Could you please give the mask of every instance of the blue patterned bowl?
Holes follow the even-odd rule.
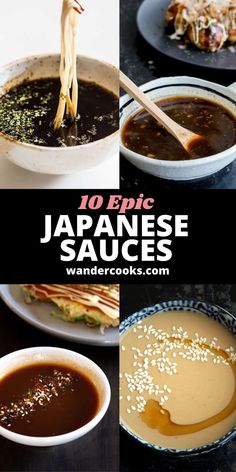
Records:
[[[224,309],[216,305],[199,300],[185,298],[187,299],[179,299],[162,302],[152,306],[143,309],[130,316],[121,322],[120,327],[120,336],[135,323],[149,316],[160,312],[172,310],[179,310],[199,312],[219,322],[234,335],[236,335],[236,317]],[[148,442],[133,433],[125,426],[121,423],[122,428],[134,438],[144,445],[156,450],[170,455],[187,456],[191,456],[209,452],[222,446],[236,437],[236,426],[229,432],[219,439],[209,444],[194,448],[188,449],[177,449],[165,448]]]

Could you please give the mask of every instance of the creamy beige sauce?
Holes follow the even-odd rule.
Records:
[[[217,322],[199,313],[179,311],[169,311],[150,316],[142,321],[135,324],[125,332],[121,339],[120,358],[120,401],[121,421],[128,429],[147,441],[164,447],[179,448],[190,448],[210,443],[219,438],[232,429],[236,424],[236,340],[230,332]]]
[[[76,285],[75,288],[71,285],[43,284],[30,284],[26,285],[22,285],[22,287],[28,288],[35,297],[45,301],[46,300],[52,300],[56,298],[65,298],[70,300],[73,302],[77,302],[89,307],[96,308],[112,319],[116,319],[119,318],[119,288],[118,284],[113,285],[112,287],[108,285],[95,285],[89,284],[85,285]]]

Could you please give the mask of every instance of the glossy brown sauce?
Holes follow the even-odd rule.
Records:
[[[5,428],[23,435],[44,437],[58,435],[67,433],[81,427],[90,421],[96,414],[99,403],[99,396],[97,390],[92,382],[86,375],[71,368],[55,364],[47,364],[43,363],[28,366],[12,372],[3,378],[0,382],[0,425]]]
[[[176,122],[186,128],[206,138],[200,141],[196,141],[190,146],[189,153],[185,151],[178,141],[155,121],[145,110],[141,110],[128,120],[123,130],[122,139],[125,146],[129,149],[137,153],[153,159],[158,159],[171,161],[195,159],[216,154],[225,150],[233,146],[236,142],[236,119],[224,108],[213,102],[201,98],[191,97],[174,97],[156,102],[161,109]]]
[[[53,147],[63,147],[76,146],[93,142],[103,138],[115,132],[118,128],[118,99],[114,94],[95,83],[82,80],[78,80],[78,117],[74,122],[69,119],[64,120],[62,126],[59,130],[54,130],[54,121],[57,109],[60,90],[60,80],[47,78],[24,83],[12,89],[0,98],[0,131],[6,135],[25,143]]]
[[[202,344],[203,348],[207,349],[214,354],[221,357],[229,362],[229,364],[233,372],[235,380],[235,389],[232,398],[226,407],[217,414],[202,421],[191,424],[178,424],[172,421],[170,412],[166,409],[162,407],[158,401],[152,399],[148,400],[144,410],[140,415],[143,421],[151,428],[156,428],[162,434],[169,436],[183,435],[197,432],[214,425],[222,421],[230,415],[236,410],[236,365],[230,361],[230,356],[223,349],[218,350],[206,344]],[[183,343],[191,345],[192,341],[187,339]],[[170,341],[177,341],[172,338],[170,338]]]

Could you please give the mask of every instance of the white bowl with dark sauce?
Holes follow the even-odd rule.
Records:
[[[184,181],[202,178],[210,175],[220,170],[230,164],[236,157],[236,141],[232,141],[228,148],[219,150],[211,156],[188,159],[175,160],[174,154],[172,160],[169,155],[168,160],[157,158],[148,157],[140,152],[128,148],[124,140],[124,133],[130,119],[142,110],[137,102],[127,95],[121,97],[120,110],[120,118],[121,136],[120,149],[122,154],[135,166],[144,172],[164,179]],[[176,77],[166,77],[154,80],[145,84],[140,87],[149,97],[153,101],[166,101],[180,97],[191,102],[191,98],[201,101],[205,101],[212,104],[223,110],[236,123],[236,82],[228,87],[193,77],[178,76]],[[170,154],[174,151],[170,147]]]
[[[7,439],[20,444],[39,447],[52,446],[66,443],[77,439],[91,431],[102,419],[108,409],[111,394],[109,382],[103,371],[90,359],[73,351],[52,347],[34,347],[17,351],[2,357],[0,361],[0,434]]]
[[[84,110],[69,135],[63,136],[68,131],[65,127],[55,134],[55,138],[53,141],[53,118],[59,97],[59,78],[60,56],[56,54],[27,57],[0,68],[0,149],[1,155],[17,165],[28,170],[40,173],[53,174],[69,174],[82,171],[96,166],[113,156],[118,150],[118,97],[119,93],[118,70],[113,66],[102,61],[83,56],[78,56],[77,61],[79,86],[84,83],[88,85],[88,94],[83,106]],[[25,97],[19,93],[25,92],[24,88],[20,91],[20,87],[25,87],[28,83],[33,85],[37,81],[46,83],[46,78],[51,82],[51,87],[44,93],[51,93],[52,103],[51,116],[45,118],[43,109],[44,103],[37,98],[35,103],[30,104],[36,110],[37,123],[28,121],[23,105]],[[112,118],[109,117],[109,110],[103,109],[106,98],[113,100]],[[99,88],[102,94],[100,102],[101,108],[93,108]],[[88,114],[90,118],[96,120],[89,123],[91,129],[85,129],[86,125],[83,121],[87,119],[86,106],[90,109]],[[21,101],[16,105],[16,114],[11,113],[15,106],[16,86],[19,87],[18,92]],[[9,100],[13,99],[12,110],[10,101],[4,111],[3,101],[9,92]],[[12,118],[9,122],[9,130],[6,126],[6,120],[2,119],[1,127],[1,114]],[[94,95],[95,100],[88,99],[93,85],[96,89]],[[44,91],[42,87],[40,94],[43,101]],[[38,109],[42,116],[42,122],[37,114]],[[40,123],[45,134],[41,133]],[[78,109],[80,114],[80,103]],[[78,89],[82,92],[82,87]]]

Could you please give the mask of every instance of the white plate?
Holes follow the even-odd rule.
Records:
[[[58,318],[51,316],[51,312],[55,310],[55,306],[50,303],[34,302],[30,304],[25,303],[23,294],[19,285],[0,285],[0,294],[3,300],[13,312],[14,312],[21,318],[35,327],[53,335],[75,342],[86,344],[94,345],[113,346],[118,345],[119,337],[118,328],[112,328],[106,329],[104,335],[101,333],[99,328],[90,328],[80,321],[74,323],[66,322]]]

